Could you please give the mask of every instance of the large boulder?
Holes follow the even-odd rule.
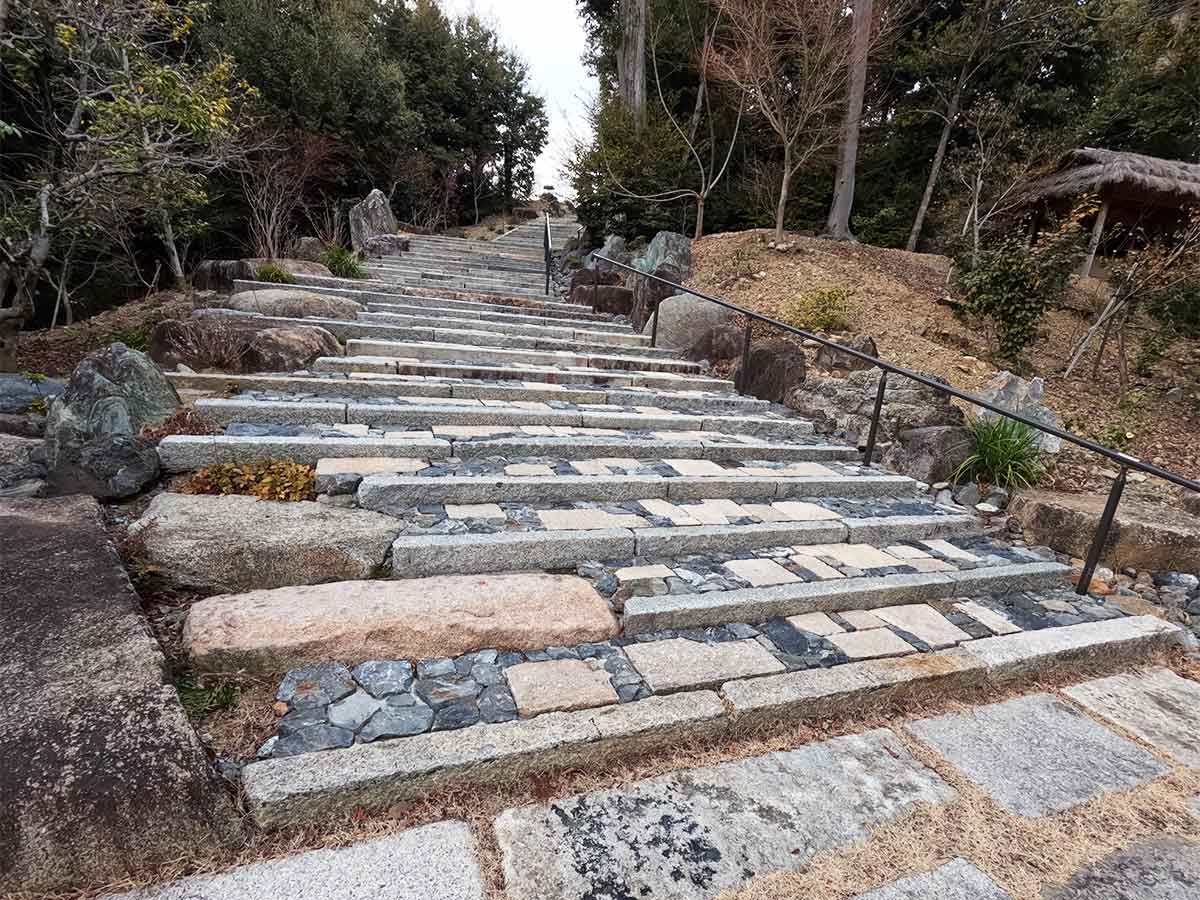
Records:
[[[756,342],[752,341],[748,360],[743,364],[740,360],[731,375],[740,393],[776,403],[783,404],[806,380],[806,357],[801,349],[785,341]]]
[[[602,247],[596,252],[600,255],[619,263],[629,264],[631,260],[624,238],[618,235],[608,235]],[[590,254],[584,263],[588,270],[600,273],[616,273],[623,277],[622,271],[609,263],[595,258],[595,254]]]
[[[73,373],[65,391],[52,404],[46,423],[46,460],[52,478],[66,489],[81,489],[106,497],[130,496],[158,477],[157,460],[153,466],[134,439],[143,427],[161,425],[181,404],[173,386],[146,355],[117,342],[86,357]]]
[[[365,199],[351,208],[349,215],[352,247],[357,251],[364,253],[369,251],[368,244],[372,239],[380,236],[393,235],[400,229],[387,197],[378,189],[373,189]]]
[[[595,311],[610,314],[628,316],[632,310],[633,302],[633,292],[629,289],[619,285],[601,284],[590,287],[578,287],[572,293],[570,301],[592,307]]]
[[[1028,381],[1008,371],[1002,371],[989,380],[980,391],[981,398],[1010,411],[1015,412],[1040,423],[1054,427],[1061,427],[1061,421],[1058,415],[1044,403],[1044,383],[1042,378],[1036,377]],[[1038,445],[1044,453],[1056,454],[1061,450],[1062,442],[1060,438],[1038,431],[1037,435]],[[977,414],[983,421],[991,421],[1001,416],[986,409],[980,409]]]
[[[727,322],[707,330],[696,343],[683,354],[686,358],[698,362],[706,360],[711,363],[720,362],[737,358],[741,355],[744,343],[744,329],[731,322]]]
[[[294,318],[314,317],[353,320],[365,307],[352,299],[291,288],[247,290],[227,296],[217,295],[209,301],[210,306],[270,316]]]
[[[183,710],[175,687],[166,680],[167,662],[145,623],[139,602],[105,529],[100,508],[93,499],[76,496],[51,500],[0,502],[0,679],[5,693],[0,718],[0,896],[101,888],[190,853],[203,856],[240,839],[240,826],[230,798],[210,768],[203,746]]]
[[[198,589],[230,592],[368,578],[381,566],[402,523],[393,517],[360,509],[342,509],[315,502],[273,502],[240,495],[217,496],[164,493],[156,496],[140,519],[130,529],[130,539],[145,561],[177,584]]]
[[[691,349],[709,330],[729,324],[735,315],[732,311],[715,303],[687,294],[676,294],[662,300],[658,305],[657,346],[685,350]],[[644,335],[650,335],[654,328],[653,320],[646,322],[643,331]]]
[[[65,385],[62,381],[54,379],[46,379],[39,382],[20,374],[12,374],[0,373],[0,414],[9,415],[23,415],[43,405],[48,405],[52,398],[62,393],[65,389]]]
[[[1194,516],[1166,505],[1125,498],[1120,503],[1102,556],[1114,570],[1125,567],[1153,571],[1200,572],[1200,524]],[[1023,525],[1027,539],[1076,557],[1086,557],[1098,527],[1107,498],[1105,493],[1085,494],[1064,494],[1041,490],[1021,491],[1011,500],[1008,512]]]
[[[881,370],[877,369],[851,372],[846,378],[820,377],[810,378],[787,398],[787,404],[813,423],[820,432],[835,435],[851,442],[862,442],[866,437],[871,423]],[[887,380],[877,440],[882,443],[895,440],[901,431],[945,425],[960,426],[964,424],[964,415],[943,393],[900,376],[892,375]]]
[[[299,260],[320,261],[328,248],[326,244],[318,238],[313,236],[303,236],[297,239],[291,251],[292,257]]]
[[[187,320],[167,319],[157,324],[151,333],[149,351],[152,359],[166,367],[174,367],[182,364],[198,371],[211,370],[232,374],[258,372],[291,372],[309,368],[318,357],[342,355],[342,347],[328,330],[315,325],[292,325],[272,327],[270,322],[257,314],[213,314],[224,310],[200,310]]]
[[[930,484],[952,480],[955,474],[974,449],[973,433],[965,426],[943,425],[900,430],[884,454],[883,463],[889,468]]]
[[[635,327],[642,328],[654,310],[663,299],[674,295],[674,289],[658,281],[643,277],[639,273],[650,274],[678,284],[684,283],[691,274],[692,268],[691,242],[685,235],[664,231],[657,234],[647,247],[643,255],[633,260],[632,264],[639,272],[627,272],[625,283],[633,292],[634,297],[631,318]]]
[[[568,279],[568,286],[572,296],[574,302],[584,302],[574,300],[577,289],[582,288],[585,294],[594,285],[614,285],[621,284],[624,280],[622,274],[608,267],[608,269],[590,268],[581,268],[573,272]]]
[[[829,346],[821,345],[816,352],[813,362],[816,367],[828,370],[856,371],[874,368],[874,364]],[[855,334],[846,339],[838,341],[838,345],[871,356],[878,356],[876,344],[870,336],[865,334]]]
[[[258,280],[261,268],[269,264],[291,275],[332,277],[330,270],[320,262],[304,259],[279,259],[252,258],[248,259],[221,260],[211,259],[202,261],[192,275],[192,286],[199,291],[215,291],[228,294],[233,291],[235,280]]]

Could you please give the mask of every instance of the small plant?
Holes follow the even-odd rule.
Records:
[[[132,349],[144,352],[149,351],[149,333],[148,328],[144,327],[124,329],[114,332],[107,337],[109,342],[119,342]]]
[[[39,396],[30,401],[26,411],[39,415],[47,415],[49,408],[48,399],[42,394],[40,385],[48,379],[44,373],[37,372],[23,371],[20,376],[32,385]]]
[[[157,444],[165,437],[175,435],[213,435],[222,433],[221,427],[206,419],[189,406],[179,408],[159,426],[144,425],[141,429],[138,436]]]
[[[246,464],[222,463],[198,470],[181,489],[182,494],[226,495],[235,494],[254,496],[261,500],[287,502],[296,502],[315,499],[315,468],[287,460],[265,460]]]
[[[851,326],[851,320],[858,307],[854,290],[836,285],[811,288],[784,302],[780,311],[780,319],[794,327],[827,332],[848,330]]]
[[[1008,489],[1032,487],[1045,474],[1036,430],[1025,424],[1006,417],[986,420],[977,417],[967,424],[976,445],[972,452],[955,473],[954,480],[977,480],[980,484]]]
[[[1142,343],[1138,355],[1134,358],[1133,369],[1136,374],[1143,377],[1151,376],[1154,368],[1164,357],[1170,345],[1173,334],[1173,330],[1167,327],[1163,327],[1149,334]]]
[[[175,664],[172,669],[172,678],[183,706],[190,718],[199,719],[214,712],[230,710],[237,706],[239,699],[239,687],[236,683],[225,681],[208,684],[189,667]]]
[[[258,267],[257,276],[257,280],[261,282],[284,284],[292,284],[296,283],[294,277],[278,265],[274,263],[266,263]]]
[[[1135,436],[1134,432],[1121,425],[1110,425],[1099,429],[1093,432],[1092,436],[1096,442],[1119,452],[1126,449]]]
[[[338,246],[328,248],[321,257],[321,261],[331,272],[335,276],[341,278],[360,279],[366,277],[367,271],[360,261],[358,255],[355,251]]]

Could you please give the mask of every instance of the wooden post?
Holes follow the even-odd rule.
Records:
[[[1090,276],[1105,225],[1109,206],[1109,199],[1104,199],[1093,228],[1088,249],[1088,253],[1079,273],[1083,277]]]

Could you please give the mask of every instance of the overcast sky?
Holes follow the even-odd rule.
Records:
[[[535,193],[540,193],[543,185],[554,185],[561,197],[569,194],[569,186],[561,173],[562,164],[568,153],[572,137],[586,129],[586,102],[596,94],[596,83],[585,70],[582,60],[586,47],[583,24],[577,13],[576,0],[442,0],[447,13],[460,14],[473,11],[495,26],[503,41],[529,63],[531,87],[545,99],[550,124],[548,145],[537,162]]]

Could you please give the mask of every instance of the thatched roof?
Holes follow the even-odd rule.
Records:
[[[1200,201],[1200,164],[1168,160],[1140,154],[1092,148],[1082,148],[1067,152],[1049,173],[1031,178],[1020,191],[1020,201],[1028,202],[1094,193],[1130,201],[1136,204],[1178,207]]]

